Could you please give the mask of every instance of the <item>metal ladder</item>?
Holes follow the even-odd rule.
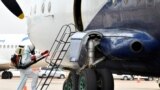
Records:
[[[59,32],[56,38],[51,47],[50,52],[53,51],[50,58],[48,62],[48,59],[47,58],[45,59],[46,63],[48,63],[49,64],[47,68],[50,68],[50,70],[47,76],[45,78],[43,75],[37,86],[37,90],[47,90],[55,75],[57,70],[60,66],[67,52],[70,45],[70,36],[74,34],[76,30],[75,26],[72,24],[68,24],[70,25],[66,25],[62,26],[62,27]],[[54,75],[52,76],[50,76],[52,71],[55,70]],[[74,31],[72,31],[72,27],[74,26]],[[45,72],[46,75],[47,71],[47,69]],[[41,85],[42,83],[42,87]]]

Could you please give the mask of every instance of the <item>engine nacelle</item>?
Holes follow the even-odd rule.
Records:
[[[157,41],[152,37],[146,33],[145,32],[141,32],[137,30],[123,30],[114,29],[110,30],[106,30],[103,34],[104,37],[102,38],[100,43],[100,47],[102,51],[106,56],[118,59],[134,59],[134,60],[138,58],[142,58],[148,56],[148,57],[156,55],[155,53],[159,53],[156,51],[159,50],[159,45],[158,41]]]
[[[127,59],[132,60],[145,59],[149,57],[149,58],[156,57],[157,53],[159,53],[160,49],[159,44],[160,46],[159,42],[150,35],[148,33],[137,30],[131,29],[99,29],[95,30],[91,30],[83,32],[79,32],[73,35],[71,39],[70,56],[70,61],[75,62],[79,61],[83,61],[87,59],[87,56],[86,56],[88,52],[87,50],[87,46],[88,38],[93,35],[97,35],[95,36],[100,38],[99,39],[97,46],[99,47],[94,46],[97,48],[99,48],[101,53],[107,57],[112,59],[119,60],[123,60]],[[97,38],[93,38],[91,39],[95,39]],[[95,54],[97,55],[96,51]]]

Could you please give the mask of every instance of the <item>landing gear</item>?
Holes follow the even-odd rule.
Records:
[[[114,90],[114,82],[112,74],[108,69],[97,69],[96,71],[97,75],[96,73],[97,79],[97,90]]]
[[[97,90],[96,80],[96,76],[95,72],[91,69],[87,69],[85,70],[80,74],[78,86],[78,90]]]
[[[9,79],[12,79],[13,75],[12,72],[8,71],[9,75]]]
[[[78,80],[79,76],[77,75],[75,70],[72,70],[69,74],[68,78],[66,79],[63,85],[63,90],[78,90]]]
[[[0,78],[5,79],[10,79],[14,76],[13,75],[10,71],[5,71],[2,73],[2,77]]]
[[[94,70],[94,69],[87,68],[81,72],[79,76],[77,75],[75,71],[71,71],[68,77],[64,83],[63,88],[63,90],[114,90],[114,83],[112,73],[111,74],[110,70],[106,69],[98,69]]]
[[[72,86],[71,81],[68,80],[70,79],[66,79],[64,82],[63,86],[63,90],[72,90]]]
[[[101,37],[102,37],[101,33],[97,33],[96,32],[87,34],[82,38],[76,38],[79,39],[77,40],[82,39],[82,42],[88,40],[85,44],[83,43],[82,47],[78,47],[83,51],[80,51],[80,54],[74,55],[73,54],[73,58],[74,56],[78,58],[78,60],[76,60],[78,63],[80,68],[77,71],[79,75],[79,77],[76,77],[75,80],[71,79],[70,78],[74,76],[71,76],[76,74],[71,74],[72,72],[70,74],[68,78],[65,82],[63,88],[63,90],[114,90],[114,84],[113,77],[111,71],[105,68],[105,66],[103,69],[99,69],[96,67],[101,61],[105,62],[106,56],[104,56],[103,54],[99,54],[95,53],[98,51],[98,53],[101,52],[98,48],[98,46],[100,42]],[[74,83],[76,79],[77,82],[78,80],[78,85],[76,81],[73,85],[73,81]],[[75,40],[77,42],[81,42]],[[74,42],[73,45],[72,47],[74,46]],[[74,40],[72,41],[73,43],[74,41]],[[85,54],[85,55],[83,54],[84,52]],[[75,46],[76,48],[76,43]],[[79,57],[76,56],[78,55]],[[75,71],[74,73],[76,73]],[[84,49],[86,50],[83,50]],[[74,86],[75,85],[77,86]],[[77,87],[78,86],[78,89]]]

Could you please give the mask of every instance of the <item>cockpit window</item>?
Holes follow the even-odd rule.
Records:
[[[49,2],[48,5],[48,12],[51,12],[51,2]]]
[[[45,3],[43,3],[41,8],[42,12],[43,14],[45,10]]]

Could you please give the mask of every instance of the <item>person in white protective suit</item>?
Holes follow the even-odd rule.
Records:
[[[33,50],[35,50],[35,46],[32,44],[26,46],[22,45],[18,45],[20,46],[17,48],[22,48],[17,50],[16,49],[16,54],[19,54],[17,55],[21,54],[21,62],[20,60],[21,65],[26,65],[31,62],[35,62],[36,60],[36,58],[41,57],[39,56],[45,55],[45,57],[49,56],[49,52],[47,50],[38,55],[35,55],[35,51]],[[23,89],[28,78],[30,77],[32,78],[31,89],[32,90],[36,90],[36,86],[38,81],[38,75],[32,71],[31,67],[27,67],[26,69],[20,69],[20,78],[21,80],[17,88],[17,90],[23,90]]]

